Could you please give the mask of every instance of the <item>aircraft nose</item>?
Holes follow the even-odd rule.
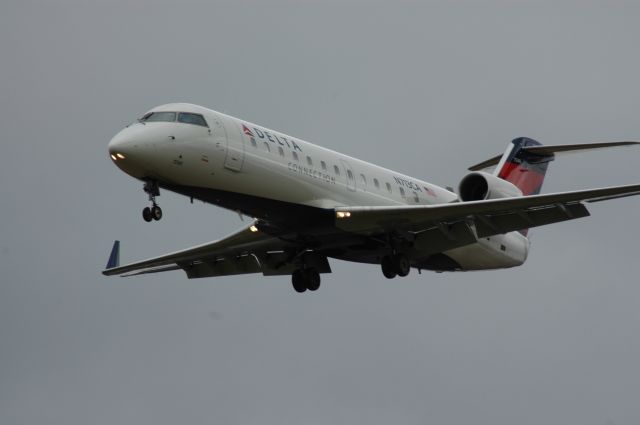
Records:
[[[125,172],[135,177],[144,174],[148,164],[149,158],[145,134],[138,129],[127,127],[115,135],[108,144],[108,151],[112,161],[114,162],[116,166]]]
[[[126,129],[124,129],[114,136],[111,140],[108,145],[108,150],[111,157],[114,161],[123,160],[128,156],[132,155],[135,149],[137,144]]]

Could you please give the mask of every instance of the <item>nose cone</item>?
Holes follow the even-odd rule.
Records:
[[[144,174],[145,152],[149,147],[142,133],[138,130],[128,127],[116,134],[111,140],[108,145],[108,151],[113,162],[121,169],[125,172],[135,177],[140,177]]]
[[[115,155],[119,153],[124,156],[134,153],[139,142],[128,128],[125,128],[114,136],[111,140],[108,145],[108,150],[110,154]]]

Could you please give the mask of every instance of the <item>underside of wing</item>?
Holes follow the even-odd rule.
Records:
[[[261,232],[253,225],[220,240],[193,247],[172,253],[122,266],[116,265],[112,259],[119,257],[119,242],[115,244],[107,267],[102,273],[107,276],[118,275],[129,276],[141,274],[155,273],[183,269],[189,278],[220,276],[253,273],[261,273],[265,275],[280,275],[291,274],[295,268],[294,260],[305,253],[296,242],[289,242],[281,238],[272,236]],[[308,265],[311,261],[320,273],[331,272],[326,258],[309,256],[304,260]]]
[[[480,238],[588,216],[590,214],[582,202],[595,202],[640,194],[640,185],[629,185],[598,189],[510,198],[464,202],[427,206],[357,207],[341,208],[336,211],[336,226],[346,231],[370,236],[383,233],[396,232],[404,232],[409,234],[416,247],[425,253],[437,253],[474,243]]]

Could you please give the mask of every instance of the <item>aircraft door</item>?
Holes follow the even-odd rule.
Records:
[[[224,163],[225,168],[235,171],[241,171],[244,160],[244,146],[242,134],[240,131],[231,131],[228,135],[225,131],[224,127],[221,128],[223,132],[227,150]],[[233,122],[228,124],[227,128],[236,127]]]
[[[345,172],[345,176],[347,184],[347,188],[351,191],[355,191],[356,189],[356,182],[354,173],[352,167],[344,160],[340,160],[341,163]]]

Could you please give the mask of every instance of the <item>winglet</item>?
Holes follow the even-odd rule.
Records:
[[[120,241],[116,240],[111,251],[106,268],[107,270],[112,268],[119,267],[120,261]]]

